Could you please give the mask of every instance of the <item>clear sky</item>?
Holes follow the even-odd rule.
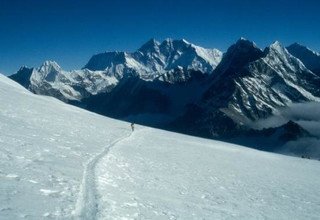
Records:
[[[151,38],[155,38],[161,41],[166,38],[184,39],[201,46],[211,48],[217,48],[224,51],[241,36],[254,41],[262,48],[277,40],[286,45],[296,42],[302,43],[315,50],[320,52],[320,0],[314,0],[160,0],[39,0],[0,0],[0,72],[9,75],[17,71],[21,65],[38,66],[45,60],[55,60],[66,70],[82,68],[93,54],[106,51],[134,51]]]

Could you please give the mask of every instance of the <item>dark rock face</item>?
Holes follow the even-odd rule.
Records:
[[[226,78],[226,77],[233,78],[235,74],[241,74],[241,69],[245,67],[248,63],[252,62],[262,57],[263,55],[263,51],[256,46],[253,42],[243,39],[239,39],[235,44],[230,47],[224,55],[221,61],[215,70],[215,74],[214,76],[217,80],[221,77]]]
[[[295,43],[286,48],[291,54],[301,60],[306,67],[313,72],[319,76],[320,76],[320,54],[313,51],[308,48],[297,43]]]
[[[29,89],[30,85],[30,78],[33,71],[33,68],[31,68],[23,67],[19,69],[17,73],[10,76],[8,77],[22,85],[24,87],[28,89]]]
[[[119,64],[125,63],[125,53],[123,52],[105,52],[107,53],[103,53],[92,56],[92,57],[89,61],[85,66],[84,68],[94,71],[100,70],[101,71],[105,70],[107,67]]]
[[[148,113],[158,113],[167,114],[171,104],[168,96],[167,96],[160,91],[151,87],[150,87],[149,83],[138,78],[128,78],[120,83],[113,91],[112,93],[104,93],[93,96],[81,101],[86,105],[86,109],[96,112],[118,118],[122,118],[127,116],[131,114]]]
[[[172,119],[182,114],[185,109],[185,105],[194,100],[198,100],[202,93],[203,88],[201,88],[202,85],[208,77],[208,75],[198,72],[190,71],[192,72],[173,72],[160,77],[153,81],[147,81],[143,80],[138,77],[129,77],[122,81],[109,93],[103,93],[83,99],[78,105],[81,105],[87,109],[101,114],[121,119],[130,118],[135,118],[135,116],[140,116],[144,114],[149,114],[148,119],[140,121],[145,124],[156,126],[151,122],[152,114],[156,117],[160,115],[164,115]],[[163,127],[167,121],[163,123],[157,122],[157,125]]]

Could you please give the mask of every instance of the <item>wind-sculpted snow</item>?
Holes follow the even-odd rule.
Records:
[[[0,171],[0,219],[110,219],[317,219],[320,214],[320,190],[319,161],[309,160],[263,152],[227,143],[197,138],[140,126],[132,133],[129,124],[100,116],[65,104],[53,98],[35,95],[0,74]]]

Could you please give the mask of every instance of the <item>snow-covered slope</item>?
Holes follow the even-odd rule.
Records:
[[[317,219],[320,214],[319,161],[308,160],[263,152],[235,145],[192,137],[145,127],[137,126],[132,135],[129,124],[100,116],[65,104],[53,98],[34,95],[9,79],[0,74],[0,159],[0,219],[115,219]]]
[[[126,123],[109,119],[63,103],[54,98],[34,95],[16,83],[4,76],[0,75],[0,180],[0,219],[36,219],[70,217],[75,209],[83,176],[84,169],[89,161],[106,148],[115,140],[130,134],[129,127]]]
[[[318,176],[320,163],[316,161],[311,161],[262,152],[234,145],[176,134],[154,129],[144,128],[133,133],[131,137],[123,141],[113,148],[102,163],[98,164],[98,190],[104,193],[100,199],[106,203],[100,203],[98,217],[102,219],[119,219],[123,218],[150,219],[274,219],[317,219],[320,213],[319,208],[320,194],[318,186],[320,180]]]

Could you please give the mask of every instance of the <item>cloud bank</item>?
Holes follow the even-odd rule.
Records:
[[[254,122],[251,126],[256,129],[260,129],[280,126],[287,122],[291,120],[297,123],[315,137],[313,138],[302,138],[296,141],[289,142],[283,146],[280,152],[288,154],[299,155],[303,155],[311,158],[320,159],[320,103],[316,102],[309,102],[305,103],[293,104],[287,107],[280,110],[276,115],[266,119],[261,120]]]

